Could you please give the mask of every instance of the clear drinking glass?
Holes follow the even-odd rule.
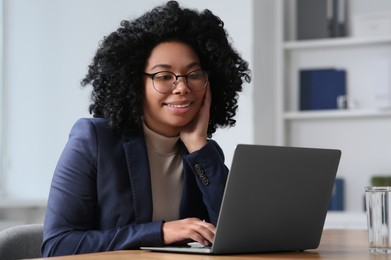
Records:
[[[366,187],[365,190],[366,205],[367,217],[368,231],[369,245],[369,251],[372,253],[391,253],[391,187]]]

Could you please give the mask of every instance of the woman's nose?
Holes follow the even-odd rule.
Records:
[[[182,95],[186,93],[190,92],[190,90],[186,82],[185,78],[181,79],[179,78],[174,82],[175,88],[174,86],[173,93],[176,94],[182,94]]]

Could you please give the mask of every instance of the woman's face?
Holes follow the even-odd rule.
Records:
[[[152,130],[164,136],[171,137],[179,135],[179,129],[189,123],[197,114],[202,104],[205,92],[205,88],[193,92],[186,84],[184,77],[178,78],[178,83],[174,89],[167,93],[161,94],[154,89],[152,77],[145,76],[144,81],[145,88],[144,109],[143,115],[145,124]],[[149,74],[153,74],[158,72],[167,71],[171,72],[177,75],[184,75],[196,70],[202,69],[198,56],[194,50],[189,45],[179,42],[165,42],[156,46],[152,51],[150,56],[147,61],[145,72]]]

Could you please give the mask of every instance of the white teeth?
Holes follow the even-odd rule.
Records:
[[[167,104],[168,106],[178,108],[185,108],[189,106],[190,106],[190,104],[178,105],[171,104]]]

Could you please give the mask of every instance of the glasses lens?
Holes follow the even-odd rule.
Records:
[[[174,74],[170,72],[158,72],[153,79],[153,83],[155,88],[158,92],[164,93],[169,92],[172,90],[176,80],[175,74]]]
[[[208,80],[208,76],[206,72],[201,70],[197,71],[194,71],[188,74],[187,79],[187,83],[190,89],[194,90],[195,91],[205,88],[206,84]]]
[[[173,72],[160,72],[156,74],[153,78],[153,85],[156,91],[163,93],[167,93],[172,91],[178,83],[177,81],[177,77],[185,77],[187,86],[192,90],[195,91],[205,88],[208,80],[208,76],[206,72],[201,70],[191,72],[185,76],[186,75],[180,75],[176,76]]]

